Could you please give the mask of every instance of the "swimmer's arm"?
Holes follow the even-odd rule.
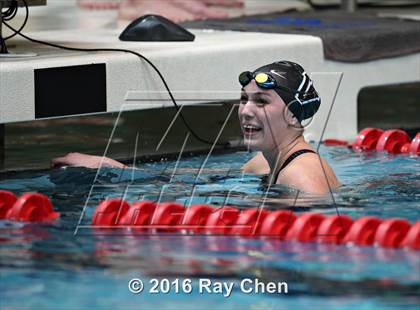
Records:
[[[53,168],[63,166],[83,167],[92,168],[106,167],[123,168],[128,167],[122,163],[107,157],[102,156],[98,156],[73,152],[74,153],[69,153],[62,157],[58,157],[51,160],[51,167]]]
[[[258,152],[256,156],[255,156],[241,167],[241,168],[244,172],[256,174],[267,174],[270,172],[270,168],[267,161],[266,160],[261,152]]]

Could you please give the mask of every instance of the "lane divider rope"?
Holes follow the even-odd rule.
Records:
[[[252,237],[259,237],[263,236],[305,242],[316,242],[338,244],[351,244],[363,246],[376,246],[394,248],[402,247],[415,250],[420,250],[420,220],[411,225],[406,219],[397,218],[383,219],[371,216],[365,216],[354,220],[346,215],[335,215],[329,216],[311,212],[298,214],[285,210],[270,211],[256,208],[241,210],[234,207],[212,207],[206,204],[194,205],[188,208],[176,202],[167,202],[158,204],[152,201],[139,201],[132,204],[117,198],[103,200],[95,210],[92,220],[92,225],[101,228],[123,227],[143,231],[158,231],[202,234],[206,233]],[[17,198],[13,192],[0,189],[0,219],[33,222],[51,221],[59,217],[60,213],[54,211],[51,203],[47,196],[39,193],[26,193]]]
[[[37,222],[51,221],[59,217],[60,213],[53,210],[52,204],[47,196],[39,193],[24,193],[18,199],[12,191],[0,190],[0,219],[5,219],[18,221]]]
[[[358,134],[352,143],[348,143],[347,141],[335,139],[327,139],[322,142],[328,146],[346,146],[355,150],[364,151],[385,151],[394,154],[407,154],[415,156],[420,156],[420,132],[418,132],[414,138],[410,142],[410,137],[405,131],[398,129],[393,129],[384,131],[376,128],[365,128]]]
[[[411,225],[406,219],[397,218],[383,219],[371,216],[365,216],[354,220],[346,215],[325,215],[311,212],[299,214],[286,210],[269,211],[256,208],[241,210],[237,208],[228,206],[214,208],[205,204],[196,205],[186,208],[182,205],[175,202],[156,203],[151,201],[139,201],[131,205],[127,202],[118,198],[103,200],[95,209],[91,224],[97,229],[124,228],[134,229],[138,232],[176,232],[198,234],[208,234],[237,235],[247,237],[271,237],[304,242],[316,242],[336,244],[350,244],[364,246],[375,246],[393,248],[398,248],[402,247],[414,250],[420,250],[420,220]]]

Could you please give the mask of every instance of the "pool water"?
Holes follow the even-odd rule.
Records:
[[[199,308],[244,309],[327,309],[418,309],[420,301],[420,256],[414,251],[367,247],[353,247],[227,236],[160,234],[134,234],[127,231],[96,233],[89,226],[95,206],[106,197],[122,197],[130,202],[145,199],[164,201],[177,201],[186,205],[203,202],[215,205],[233,205],[243,208],[259,206],[265,200],[264,206],[270,209],[287,208],[299,213],[309,210],[327,214],[346,214],[354,218],[371,215],[383,218],[399,217],[408,219],[412,223],[419,220],[420,194],[420,163],[418,159],[405,156],[394,156],[383,153],[357,153],[348,149],[321,146],[320,153],[329,161],[344,186],[335,192],[333,197],[316,197],[300,194],[286,187],[278,186],[267,188],[260,176],[241,174],[240,167],[253,154],[239,151],[227,154],[186,158],[179,161],[167,161],[136,164],[136,169],[103,169],[99,171],[82,168],[72,168],[16,173],[0,179],[0,188],[10,190],[18,194],[30,191],[37,191],[48,195],[52,200],[55,210],[61,213],[60,219],[52,223],[34,224],[0,221],[0,308],[5,309],[195,309]],[[258,293],[246,294],[239,289],[240,282],[247,278],[270,282],[287,282],[289,292],[280,294]],[[151,278],[175,280],[192,279],[192,293],[176,293],[173,289],[169,293],[149,294]],[[204,278],[235,284],[230,297],[198,291],[199,280]],[[141,278],[145,284],[145,290],[139,294],[133,294],[127,289],[130,278]]]

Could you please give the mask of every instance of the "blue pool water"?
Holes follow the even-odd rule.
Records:
[[[88,227],[95,207],[102,200],[109,197],[123,197],[130,202],[145,198],[166,201],[178,201],[185,204],[203,202],[219,205],[235,205],[246,208],[260,205],[267,188],[261,181],[261,177],[241,174],[240,166],[253,155],[242,151],[228,154],[187,158],[179,162],[171,161],[138,164],[136,170],[103,169],[96,176],[96,170],[72,168],[8,175],[0,179],[0,188],[13,191],[17,194],[29,191],[38,191],[51,197],[54,206],[62,215],[57,222],[46,224],[34,224],[0,221],[0,309],[199,309],[219,308],[226,309],[307,309],[418,309],[420,301],[420,260],[418,252],[370,247],[351,247],[262,239],[250,239],[225,236],[143,235],[118,232],[96,233]],[[401,217],[413,222],[419,219],[420,193],[420,161],[406,156],[392,156],[382,153],[361,154],[344,148],[321,148],[321,154],[330,162],[344,186],[331,197],[321,198],[302,195],[294,205],[295,191],[277,186],[269,189],[265,206],[273,209],[288,208],[300,213],[308,210],[329,214],[339,212],[356,218],[367,215],[374,215],[382,218]],[[192,289],[190,294],[183,293],[149,294],[151,278],[186,279],[192,279]],[[244,278],[257,279],[266,282],[287,282],[288,294],[246,294],[238,288]],[[235,285],[231,296],[198,292],[198,282],[201,277]],[[130,293],[127,285],[130,278],[141,278],[145,284],[145,290],[137,295]],[[197,173],[204,162],[203,171]]]

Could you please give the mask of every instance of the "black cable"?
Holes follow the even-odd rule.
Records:
[[[99,52],[123,52],[132,54],[138,57],[143,60],[150,65],[159,76],[177,111],[180,109],[166,81],[161,73],[157,67],[147,58],[141,54],[133,51],[124,49],[102,48],[97,49],[93,48],[85,49],[87,48],[78,48],[68,47],[47,42],[31,38],[21,33],[22,27],[17,31],[7,23],[3,21],[4,24],[10,29],[16,33],[13,36],[17,34],[30,41],[39,44],[61,49],[73,51]],[[215,143],[202,138],[195,133],[189,125],[183,115],[181,111],[179,114],[182,121],[191,134],[198,140],[206,144],[213,145]],[[220,146],[226,147],[229,146],[229,143],[218,143],[218,141],[215,145]],[[28,14],[28,6],[26,0],[22,0],[25,5],[26,10]],[[26,23],[27,17],[25,20],[25,25]]]
[[[24,21],[20,28],[17,31],[12,29],[14,32],[13,34],[3,39],[5,41],[15,36],[21,32],[24,28],[26,25],[28,20],[29,14],[28,6],[26,5],[25,5],[26,14],[25,17]],[[16,14],[18,10],[17,0],[13,0],[15,4],[15,8],[13,13],[7,18],[3,18],[3,23],[10,28],[5,22],[6,21],[11,20]],[[12,8],[12,5],[11,5],[9,9]],[[23,0],[25,3],[26,4],[26,2],[27,1]]]
[[[12,19],[16,15],[18,8],[17,0],[10,0],[12,1],[9,6],[6,12],[0,12],[3,18],[3,20],[7,20],[5,21]]]
[[[0,35],[0,54],[8,54],[7,46],[6,45],[4,40]]]

